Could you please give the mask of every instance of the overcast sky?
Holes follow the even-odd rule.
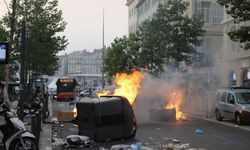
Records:
[[[125,5],[127,0],[59,0],[59,7],[63,12],[63,17],[67,24],[66,30],[63,34],[68,38],[69,44],[65,51],[59,54],[68,53],[74,51],[86,49],[89,51],[96,49],[102,48],[102,44],[103,24],[103,6],[104,8],[104,13],[105,23],[104,21],[105,31],[104,29],[105,35],[104,42],[106,46],[110,46],[111,42],[113,41],[115,37],[122,37],[123,35],[127,35],[128,31],[128,9],[126,5]],[[0,15],[7,11],[4,5],[4,0],[0,0]],[[7,0],[8,3],[11,0]]]

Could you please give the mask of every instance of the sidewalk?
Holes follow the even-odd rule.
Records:
[[[39,146],[39,150],[52,150],[52,125],[51,123],[47,124],[42,123],[42,128],[40,133]],[[50,120],[53,115],[52,104],[50,97],[48,103],[48,108],[50,112],[50,115],[48,119]]]
[[[52,150],[51,142],[52,136],[52,124],[42,124],[42,129],[40,134],[39,149],[40,150]]]

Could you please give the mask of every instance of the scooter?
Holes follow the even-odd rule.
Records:
[[[30,132],[25,128],[24,124],[17,116],[14,110],[10,109],[7,104],[3,103],[1,105],[1,109],[2,109],[0,113],[2,113],[4,117],[5,120],[5,124],[1,125],[0,129],[3,134],[4,138],[3,139],[4,145],[6,150],[38,150],[38,146],[37,144],[36,137]]]

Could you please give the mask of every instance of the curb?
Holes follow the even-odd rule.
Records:
[[[208,118],[206,117],[197,116],[191,115],[193,118],[201,119],[204,120],[219,124],[227,126],[236,128],[247,131],[250,131],[250,125],[238,125],[230,120],[224,121],[225,120],[219,121],[218,121],[213,117]]]

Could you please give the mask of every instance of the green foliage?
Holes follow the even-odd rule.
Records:
[[[14,49],[12,52],[11,57],[18,60],[20,62],[21,37],[22,25],[22,21],[25,16],[27,28],[26,33],[27,31],[27,58],[26,56],[28,70],[38,73],[50,75],[53,75],[57,69],[59,65],[57,54],[59,51],[64,50],[67,45],[67,41],[65,37],[58,35],[59,32],[63,32],[66,26],[66,22],[62,19],[62,11],[58,9],[58,0],[28,0],[24,1],[19,1],[17,8],[17,15],[16,19],[17,23],[16,27]],[[6,26],[10,27],[9,21],[7,16],[3,20]]]
[[[152,73],[160,74],[164,70],[163,65],[170,66],[176,65],[177,63],[177,68],[180,61],[184,61],[189,64],[193,63],[201,54],[197,52],[195,47],[201,44],[200,38],[204,32],[203,28],[203,23],[201,17],[197,16],[189,17],[185,14],[188,5],[189,4],[180,0],[169,0],[166,4],[160,5],[156,14],[154,18],[150,21],[145,22],[140,28],[140,30],[142,37],[142,50],[141,54],[143,59],[143,65]]]
[[[166,65],[169,69],[172,66],[180,67],[176,64],[183,61],[189,64],[194,62],[202,55],[196,51],[196,46],[200,46],[201,42],[200,38],[205,31],[202,29],[203,25],[202,18],[198,16],[188,17],[186,14],[188,3],[184,2],[181,0],[169,0],[166,4],[160,5],[155,16],[150,20],[145,21],[140,27],[138,31],[134,34],[130,34],[128,38],[124,37],[115,39],[111,46],[108,49],[105,55],[104,62],[104,70],[107,74],[110,77],[119,72],[128,72],[132,69],[135,68],[139,69],[142,68],[155,75],[159,75],[161,72],[165,71],[164,68]]]
[[[7,41],[8,34],[5,28],[4,28],[2,24],[3,24],[1,20],[0,22],[0,41],[5,42]]]
[[[220,4],[226,8],[226,12],[235,19],[235,23],[238,23],[250,21],[250,1],[248,0],[217,0],[219,4]],[[230,31],[228,34],[230,38],[231,39],[236,42],[244,43],[245,44],[244,48],[249,50],[250,46],[250,26],[245,24],[241,24],[240,28]]]
[[[140,47],[138,43],[139,40],[137,35],[135,34],[130,34],[128,39],[126,36],[123,36],[123,38],[117,38],[111,43],[111,47],[108,48],[105,53],[104,58],[104,70],[108,76],[108,77],[112,77],[114,75],[118,72],[128,72],[135,68],[139,66],[138,59],[139,61],[138,57],[139,49]]]

